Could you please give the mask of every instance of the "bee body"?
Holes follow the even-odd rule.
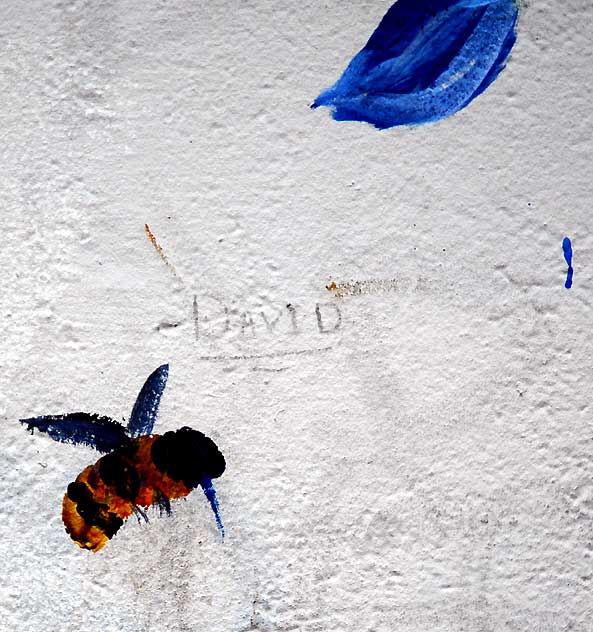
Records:
[[[111,539],[131,514],[138,508],[157,504],[168,509],[170,500],[186,496],[206,478],[220,475],[225,469],[224,458],[210,439],[198,431],[185,427],[180,430],[159,435],[142,436],[100,458],[95,464],[85,468],[69,486],[63,500],[62,515],[66,530],[72,539],[82,548],[98,551]]]

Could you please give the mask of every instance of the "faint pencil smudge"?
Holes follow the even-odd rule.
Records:
[[[182,322],[169,322],[163,321],[153,329],[156,331],[159,331],[171,329],[176,328],[182,324]]]
[[[246,360],[261,359],[276,358],[292,356],[311,355],[326,352],[335,349],[335,346],[331,345],[326,347],[302,349],[298,350],[292,350],[255,354],[225,355],[204,355],[196,357],[195,360],[202,361],[229,361]]]
[[[176,278],[180,279],[180,278],[174,266],[169,260],[151,230],[148,224],[145,224],[145,230],[151,242],[157,253],[162,260]]]
[[[278,373],[286,371],[290,369],[291,367],[270,368],[266,367],[254,367],[250,370],[257,372],[263,372]]]

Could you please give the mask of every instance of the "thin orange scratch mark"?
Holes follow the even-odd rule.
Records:
[[[180,278],[175,268],[168,259],[153,233],[152,232],[148,224],[145,224],[145,230],[152,244],[156,251],[159,256],[175,277]]]

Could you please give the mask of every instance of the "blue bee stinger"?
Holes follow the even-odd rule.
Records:
[[[333,119],[367,122],[380,129],[401,125],[421,124],[446,118],[465,107],[491,84],[503,69],[516,39],[518,8],[516,0],[398,0],[388,11],[366,45],[353,59],[337,83],[319,96],[311,107],[327,106],[333,108]]]

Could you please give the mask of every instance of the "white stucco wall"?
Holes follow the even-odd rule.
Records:
[[[341,2],[62,0],[3,1],[0,5],[1,362],[0,383],[0,629],[20,631],[403,632],[592,630],[593,483],[591,291],[593,287],[591,104],[593,8],[582,0],[532,2],[522,10],[518,43],[503,75],[466,110],[440,124],[378,132],[365,124],[339,124],[308,106],[366,40],[390,2]],[[171,519],[152,512],[149,526],[131,520],[102,551],[93,555],[77,548],[62,529],[61,500],[68,483],[98,456],[93,451],[26,434],[18,418],[81,410],[123,418],[146,376],[163,361],[172,366],[157,431],[189,425],[213,437],[227,458],[227,471],[217,484],[227,536],[222,544],[205,499],[197,492],[175,504]],[[330,282],[393,280],[388,290],[338,298],[325,288]],[[573,239],[574,288],[564,289],[563,236]],[[163,265],[147,238],[143,224],[149,224],[179,276]]]

